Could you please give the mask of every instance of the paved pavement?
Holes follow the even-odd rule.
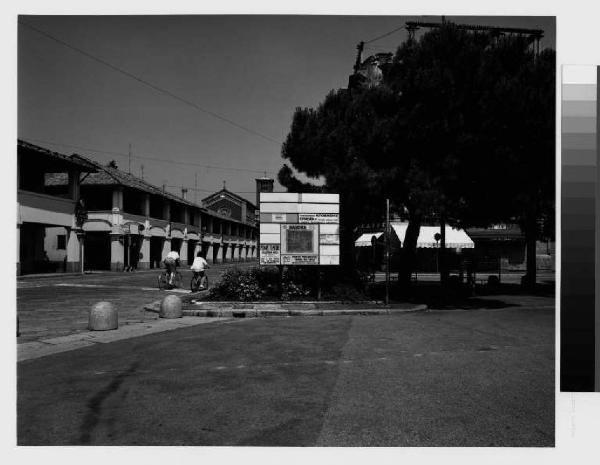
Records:
[[[82,275],[46,275],[42,277],[25,277],[17,279],[17,311],[19,318],[21,336],[16,340],[19,344],[78,333],[87,332],[88,314],[90,308],[99,301],[113,302],[119,310],[119,326],[150,322],[157,319],[158,315],[143,311],[143,305],[162,298],[168,293],[189,294],[189,284],[192,274],[186,267],[179,269],[182,273],[184,288],[172,291],[159,291],[157,287],[157,278],[159,270],[142,271],[130,273],[98,273]],[[248,267],[255,264],[251,262],[214,265],[207,272],[210,281],[214,283],[225,269],[232,266]]]
[[[350,446],[554,446],[554,320],[553,297],[532,297],[514,305],[494,309],[440,310],[396,315],[313,318],[276,317],[220,321],[103,344],[98,343],[72,351],[18,363],[18,444],[162,445]]]

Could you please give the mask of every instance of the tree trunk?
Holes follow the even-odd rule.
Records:
[[[440,247],[438,251],[438,258],[440,278],[440,283],[442,287],[446,285],[448,280],[448,273],[446,257],[446,241],[445,226],[446,224],[443,216],[440,220],[440,237],[441,235],[440,243]]]
[[[416,260],[416,248],[421,224],[421,220],[420,216],[416,216],[410,218],[402,247],[402,257],[398,279],[400,285],[405,289],[409,288],[411,280],[411,275],[415,268]]]
[[[535,215],[529,214],[525,222],[526,255],[526,274],[523,283],[527,289],[533,289],[535,286],[537,277],[536,262],[536,244],[537,236],[536,231],[537,227]]]
[[[354,239],[354,233],[352,225],[344,225],[340,224],[340,263],[341,267],[344,272],[351,272],[355,270],[356,266],[355,254]]]

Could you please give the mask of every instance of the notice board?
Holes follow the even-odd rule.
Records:
[[[339,265],[339,194],[260,193],[260,238],[259,261],[260,265]]]

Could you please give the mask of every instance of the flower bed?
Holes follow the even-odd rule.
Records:
[[[318,271],[313,267],[286,267],[280,277],[279,270],[275,267],[255,267],[248,269],[231,268],[225,271],[218,282],[210,288],[206,300],[217,301],[292,301],[313,300],[317,299]],[[338,270],[328,270],[322,273],[321,282],[321,299],[325,300],[348,301],[362,301],[370,299],[361,283],[356,277],[343,276]]]

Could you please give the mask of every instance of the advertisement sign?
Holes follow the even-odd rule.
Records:
[[[318,265],[318,255],[303,255],[289,254],[287,255],[282,255],[282,265]]]
[[[260,265],[280,265],[280,244],[260,244]]]
[[[304,255],[309,254],[318,254],[318,225],[308,224],[285,224],[281,226],[281,234],[282,254],[300,254]]]
[[[298,223],[314,223],[319,224],[339,223],[339,213],[300,213],[298,216]]]

